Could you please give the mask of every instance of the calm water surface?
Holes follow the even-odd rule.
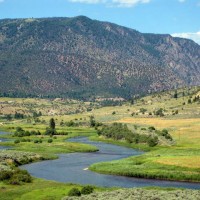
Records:
[[[10,140],[9,139],[1,138],[1,135],[8,134],[7,132],[1,132],[0,130],[0,150],[10,149],[12,147],[5,146],[1,146],[1,142],[5,142]]]
[[[164,181],[145,179],[140,179],[120,176],[106,175],[95,173],[85,169],[89,167],[91,164],[104,161],[108,161],[113,160],[125,158],[131,156],[138,155],[142,154],[142,152],[132,149],[104,143],[100,142],[89,141],[87,138],[75,138],[68,141],[74,142],[78,142],[90,144],[96,146],[99,150],[98,152],[90,153],[82,153],[60,154],[59,159],[55,160],[51,160],[34,163],[22,166],[21,168],[28,170],[30,174],[36,177],[62,182],[82,184],[90,184],[107,187],[119,186],[120,187],[138,187],[151,186],[174,187],[178,187],[194,189],[200,189],[200,183],[175,182],[169,181]]]

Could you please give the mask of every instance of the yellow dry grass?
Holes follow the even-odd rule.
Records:
[[[156,162],[162,164],[169,165],[185,167],[192,168],[200,169],[200,157],[198,156],[183,156],[181,157],[168,157],[170,158],[164,157],[166,158],[161,158],[154,162]]]
[[[126,118],[119,120],[116,122],[131,124],[136,124],[154,126],[159,129],[163,129],[165,128],[171,131],[170,132],[170,133],[176,141],[179,146],[185,147],[189,147],[193,148],[197,147],[198,148],[200,144],[200,118],[188,119],[174,119],[156,118]]]

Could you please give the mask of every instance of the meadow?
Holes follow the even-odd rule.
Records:
[[[17,127],[20,127],[27,131],[40,131],[42,135],[33,135],[20,138],[9,135],[1,135],[12,141],[2,142],[1,145],[5,145],[12,146],[15,151],[36,153],[44,157],[44,159],[55,159],[57,153],[85,152],[98,150],[94,147],[89,145],[66,142],[67,138],[79,136],[88,136],[93,140],[97,140],[138,149],[144,150],[145,154],[139,156],[111,162],[97,163],[89,167],[92,170],[101,173],[131,176],[143,178],[163,179],[200,182],[200,102],[193,102],[193,99],[200,94],[198,87],[176,90],[177,96],[174,98],[175,91],[165,92],[151,95],[134,100],[134,102],[122,102],[117,106],[103,106],[98,102],[83,102],[75,100],[63,99],[40,99],[0,98],[0,130],[14,133]],[[109,125],[115,122],[126,124],[130,130],[136,130],[140,133],[152,125],[158,130],[167,129],[173,138],[173,143],[169,144],[164,142],[154,147],[149,147],[145,144],[130,144],[123,140],[113,140],[102,136],[98,137],[96,129],[89,127],[90,116],[94,117],[95,121]],[[24,190],[18,189],[22,186],[12,186],[0,181],[0,188],[3,199],[59,199],[67,194],[68,189],[70,189],[71,185],[52,182],[38,179],[34,179],[32,183],[22,185]],[[52,137],[48,135],[44,135],[46,129],[49,125],[49,121],[52,117],[55,119],[57,132],[66,132],[66,135],[58,135]],[[13,116],[16,112],[24,114],[25,117],[21,119],[9,119],[5,117],[9,114]],[[14,143],[17,140],[30,139],[30,142],[24,142]],[[55,191],[55,195],[49,190],[52,186]],[[72,121],[75,125],[71,126],[65,125]],[[34,140],[41,140],[41,143],[35,143]],[[51,137],[52,143],[47,142]],[[34,115],[41,112],[41,116]]]

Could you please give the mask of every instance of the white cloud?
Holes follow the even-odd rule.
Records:
[[[148,3],[152,0],[67,0],[74,3],[78,3],[93,4],[98,4],[102,3],[108,5],[106,6],[114,7],[112,6],[123,7],[132,7],[136,5],[137,4],[143,4]]]
[[[187,0],[177,0],[181,3],[182,3],[186,1]]]
[[[70,2],[79,3],[92,4],[105,3],[105,0],[69,0]]]
[[[193,33],[178,33],[170,34],[174,37],[179,37],[184,38],[191,39],[200,45],[200,30],[199,32]]]
[[[112,0],[113,3],[120,7],[132,7],[136,5],[137,4],[141,4],[148,3],[152,0]]]

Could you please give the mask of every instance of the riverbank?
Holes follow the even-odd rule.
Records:
[[[196,148],[188,150],[187,148],[174,146],[166,147],[162,146],[158,146],[151,148],[144,145],[130,144],[122,141],[118,141],[101,137],[93,136],[92,135],[91,139],[95,141],[99,141],[117,145],[124,146],[131,148],[139,149],[147,152],[144,154],[139,156],[135,156],[120,160],[108,162],[96,163],[90,166],[89,169],[92,171],[104,174],[108,174],[115,175],[132,177],[141,178],[153,179],[164,180],[181,181],[196,182],[200,182],[200,168],[198,164],[199,162],[200,151]]]

